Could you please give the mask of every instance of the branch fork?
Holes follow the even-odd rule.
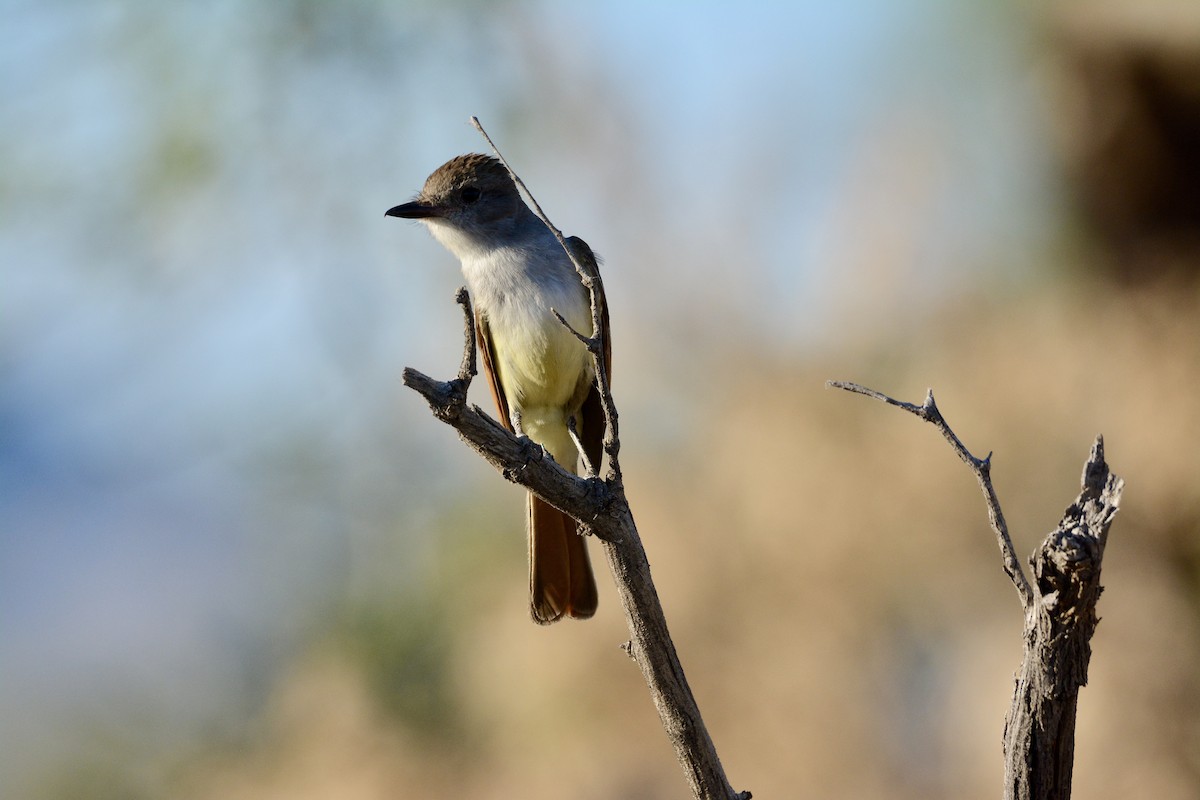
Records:
[[[1110,471],[1105,459],[1103,437],[1097,437],[1084,467],[1079,497],[1066,510],[1055,531],[1048,535],[1030,559],[1034,582],[1030,583],[1019,563],[990,476],[991,454],[981,460],[970,454],[938,410],[930,389],[922,405],[899,401],[854,383],[829,381],[831,387],[862,394],[903,409],[936,426],[977,477],[987,503],[989,518],[1001,550],[1004,568],[1020,596],[1024,612],[1023,656],[1004,730],[1005,773],[1004,800],[1066,800],[1070,797],[1076,711],[1079,689],[1086,684],[1091,652],[1090,641],[1099,620],[1095,608],[1102,589],[1100,582],[1101,564],[1109,530],[1119,506],[1124,482]]]

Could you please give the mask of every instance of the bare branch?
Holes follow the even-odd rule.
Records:
[[[457,378],[463,385],[464,397],[473,377],[477,375],[476,348],[476,336],[472,308],[468,292],[465,286],[459,288],[455,295],[455,301],[462,307],[464,314],[465,339],[463,356]]]
[[[497,469],[505,479],[530,489],[564,512],[595,527],[596,536],[602,539],[607,536],[621,538],[621,528],[610,526],[593,526],[598,517],[610,513],[619,500],[603,481],[583,479],[568,472],[551,459],[546,458],[542,447],[526,437],[514,435],[476,405],[468,405],[466,396],[457,380],[438,381],[411,367],[403,371],[403,383],[425,397],[435,417],[456,429],[463,441]]]
[[[575,477],[545,455],[541,447],[524,437],[518,438],[475,406],[467,405],[465,386],[475,367],[465,359],[458,379],[442,383],[410,368],[404,371],[404,383],[426,397],[435,416],[455,428],[462,439],[510,481],[526,487],[588,528],[600,541],[608,561],[631,635],[627,651],[640,669],[694,797],[706,800],[750,800],[750,792],[735,793],[731,788],[675,651],[651,575],[648,560],[625,496],[617,456],[619,449],[616,409],[612,399],[605,360],[602,283],[586,246],[575,248],[550,224],[526,187],[503,158],[476,118],[471,118],[519,186],[525,192],[539,217],[559,239],[590,293],[594,336],[580,338],[592,353],[606,426],[604,449],[609,457],[609,478]],[[469,321],[465,348],[474,349],[473,326]],[[600,466],[587,464],[590,473]]]
[[[1005,775],[1004,800],[1068,800],[1071,794],[1075,724],[1079,688],[1085,685],[1091,654],[1090,641],[1097,624],[1096,605],[1101,592],[1100,569],[1108,532],[1119,505],[1124,481],[1111,473],[1105,460],[1103,438],[1097,437],[1083,471],[1082,488],[1077,500],[1067,508],[1056,530],[1048,536],[1030,560],[1037,586],[1030,585],[1019,567],[990,478],[990,455],[982,460],[972,456],[941,416],[930,389],[922,406],[902,402],[857,384],[831,381],[828,385],[874,398],[903,409],[935,425],[975,473],[987,499],[989,514],[1004,556],[1005,567],[1024,603],[1024,652],[1004,730]]]
[[[990,477],[991,453],[982,460],[971,454],[947,423],[937,406],[931,388],[927,392],[925,403],[918,405],[897,400],[880,392],[854,383],[841,381],[827,381],[828,386],[871,397],[909,412],[936,427],[951,445],[955,452],[974,472],[985,497],[989,520],[996,535],[1002,555],[1004,569],[1013,583],[1020,597],[1023,607],[1028,608],[1034,600],[1034,593],[1021,567],[1008,531],[1006,522]]]
[[[629,652],[641,670],[694,796],[706,800],[749,798],[749,793],[736,793],[731,789],[676,654],[650,573],[649,564],[622,488],[596,478],[588,479],[569,474],[529,438],[515,436],[476,406],[468,406],[457,381],[440,382],[410,368],[404,370],[404,383],[426,397],[435,416],[455,428],[462,439],[510,481],[526,487],[587,526],[601,542],[612,571],[631,635]]]
[[[1079,689],[1086,684],[1091,654],[1090,640],[1098,623],[1096,605],[1101,592],[1100,571],[1108,532],[1119,505],[1124,482],[1110,471],[1105,459],[1102,437],[1097,437],[1083,471],[1081,493],[1031,559],[1039,597],[1026,616],[1023,659],[1005,725],[1004,744],[1006,767],[1004,797],[1008,800],[1048,800],[1071,797],[1075,724]]]

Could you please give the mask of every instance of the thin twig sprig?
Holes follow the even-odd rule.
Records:
[[[555,316],[587,349],[592,357],[606,426],[603,447],[609,462],[608,482],[616,487],[622,484],[622,475],[619,462],[619,447],[618,414],[612,397],[610,379],[604,357],[604,333],[602,321],[601,298],[603,294],[603,283],[593,256],[579,251],[571,245],[560,229],[553,225],[521,178],[512,168],[475,115],[469,121],[486,141],[524,195],[528,198],[534,212],[555,237],[571,261],[589,294],[592,331],[590,337],[574,329],[557,310],[551,309]],[[588,465],[597,471],[600,465]]]
[[[455,294],[455,300],[462,308],[465,318],[465,328],[466,332],[463,355],[456,381],[461,382],[464,396],[471,381],[477,374],[476,337],[471,301],[466,287],[460,287]]]
[[[934,425],[950,444],[960,459],[972,469],[984,494],[990,523],[997,537],[1002,556],[1004,570],[1014,584],[1024,608],[1028,609],[1035,599],[1035,592],[1021,567],[1002,510],[990,476],[991,452],[983,460],[972,454],[950,427],[936,405],[932,389],[927,390],[925,401],[920,405],[897,400],[880,392],[851,382],[839,381],[828,381],[827,386],[867,396],[902,409]]]
[[[473,319],[472,303],[466,287],[460,287],[455,294],[455,301],[462,309],[464,316],[464,345],[458,373],[455,378],[440,383],[410,368],[404,370],[404,383],[412,387],[414,382],[430,391],[422,391],[430,401],[431,409],[438,418],[447,422],[460,417],[462,409],[466,406],[469,388],[473,379],[477,374],[476,335]],[[497,427],[502,427],[489,417],[488,421]],[[475,406],[481,416],[488,416]]]

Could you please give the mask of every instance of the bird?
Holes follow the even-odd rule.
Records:
[[[450,159],[430,175],[415,200],[390,208],[385,215],[422,222],[437,241],[458,258],[472,299],[476,342],[502,425],[515,434],[528,436],[566,470],[577,475],[579,449],[586,454],[586,463],[598,470],[602,457],[605,420],[591,352],[555,315],[555,311],[576,331],[593,332],[590,294],[556,234],[526,205],[507,167],[495,157],[471,153]],[[586,543],[574,519],[530,491],[527,498],[530,611],[533,621],[545,625],[563,618],[588,619],[594,615],[599,599]],[[600,282],[596,281],[604,368],[607,374],[611,363],[608,310]],[[566,241],[576,258],[595,271],[598,261],[585,241],[573,236]]]

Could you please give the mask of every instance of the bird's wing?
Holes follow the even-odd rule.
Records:
[[[580,437],[589,461],[599,470],[602,458],[605,423],[601,397],[597,386],[594,382],[580,409],[581,425]],[[598,261],[590,247],[580,237],[569,237],[567,242],[576,258],[597,279],[595,285],[600,314],[600,334],[602,341],[604,368],[611,387],[611,342],[609,316],[602,280],[600,280]]]
[[[476,308],[475,313],[475,327],[477,344],[482,360],[484,372],[488,380],[499,414],[501,424],[509,431],[514,432],[507,401],[500,384],[495,363],[494,348],[486,316]]]

